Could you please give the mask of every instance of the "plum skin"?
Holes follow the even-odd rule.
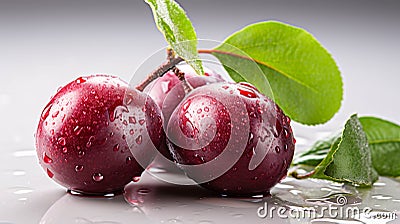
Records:
[[[144,91],[146,93],[152,98],[162,111],[163,116],[165,121],[168,121],[171,114],[174,110],[184,98],[186,94],[183,87],[182,82],[178,78],[174,72],[170,70],[162,76],[158,78],[145,88]],[[217,82],[223,82],[223,77],[216,72],[204,66],[205,71],[204,76],[199,76],[191,66],[187,64],[177,65],[177,66],[185,75],[185,79],[191,86],[191,87],[195,88]],[[166,139],[165,134],[162,138],[160,146],[158,149],[162,156],[171,161],[173,160],[166,143]]]
[[[99,195],[121,191],[125,185],[135,177],[141,175],[144,169],[136,160],[132,154],[126,139],[139,136],[141,131],[137,130],[131,137],[124,129],[128,121],[121,119],[130,113],[124,101],[124,96],[128,91],[132,96],[134,101],[146,101],[139,110],[146,114],[144,122],[140,121],[141,125],[145,125],[149,131],[150,139],[157,147],[160,143],[160,138],[162,130],[161,115],[154,102],[144,94],[137,91],[129,89],[127,84],[116,77],[104,75],[95,75],[76,79],[60,89],[43,110],[36,133],[36,149],[40,164],[50,178],[70,190],[85,194],[94,194]],[[136,144],[139,149],[141,144]],[[135,124],[139,126],[139,121]],[[140,140],[144,142],[145,138]]]
[[[247,83],[230,84],[222,83],[215,83],[195,89],[184,99],[171,116],[170,124],[166,130],[169,141],[169,146],[174,158],[179,165],[193,165],[206,164],[216,159],[227,147],[229,141],[246,142],[244,150],[237,161],[232,164],[225,164],[231,167],[220,176],[212,176],[210,167],[205,166],[194,174],[186,166],[182,166],[188,176],[204,187],[224,195],[239,196],[268,195],[271,188],[285,177],[294,154],[295,141],[290,124],[290,120],[272,100],[258,92],[256,88]],[[195,151],[192,147],[179,146],[175,141],[183,137],[200,142],[206,137],[207,129],[205,118],[215,120],[214,128],[215,134],[208,144],[199,146]],[[248,119],[248,130],[243,130],[234,126],[235,122]],[[234,107],[229,110],[226,106],[227,102],[233,105],[240,104],[245,106],[245,111],[239,111]],[[208,181],[202,181],[199,176],[211,176]],[[235,148],[232,152],[244,149]],[[225,99],[224,103],[219,99]],[[248,133],[244,135],[239,132]],[[254,164],[253,157],[256,158]]]

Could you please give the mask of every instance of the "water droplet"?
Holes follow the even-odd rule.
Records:
[[[253,140],[254,136],[252,132],[250,132],[249,137],[249,142]]]
[[[169,219],[167,220],[167,224],[180,224],[184,223],[180,220],[175,218],[171,219]]]
[[[120,145],[119,144],[115,144],[117,145],[114,145],[113,150],[114,151],[116,152],[120,150],[119,149]]]
[[[244,86],[253,90],[258,91],[258,89],[254,86],[249,83],[245,82],[244,82],[237,83],[241,86]]]
[[[125,104],[130,105],[131,104],[133,100],[132,96],[128,95],[127,95],[126,99]]]
[[[79,172],[83,171],[84,167],[83,165],[76,165],[75,167],[75,171],[78,172]]]
[[[49,157],[48,157],[46,153],[43,153],[43,161],[48,164],[52,163],[54,161]]]
[[[283,129],[285,138],[288,138],[289,136],[289,131],[285,128]]]
[[[136,176],[135,177],[134,176],[132,180],[134,181],[132,182],[139,182],[140,180],[140,176]]]
[[[76,79],[76,83],[79,84],[86,82],[87,78],[85,77],[80,77]]]
[[[94,136],[90,136],[87,143],[86,142],[86,147],[89,148],[91,147],[92,143],[92,141],[96,138]]]
[[[286,116],[286,120],[289,125],[291,121],[291,119],[287,116]]]
[[[81,150],[79,151],[78,152],[78,157],[81,158],[85,155],[85,152]]]
[[[276,153],[280,153],[280,148],[281,147],[277,146],[275,148]]]
[[[207,107],[204,107],[204,111],[207,112],[209,112],[209,107],[205,106]]]
[[[62,151],[64,154],[68,152],[68,148],[67,147],[63,147],[62,150]]]
[[[46,170],[49,177],[52,178],[53,178],[54,175],[53,172],[51,172],[47,167],[47,170]]]
[[[243,214],[233,214],[232,216],[235,218],[240,218],[244,216]]]
[[[136,139],[136,141],[135,139],[136,143],[140,145],[142,142],[142,137],[140,134]]]
[[[60,139],[59,137],[57,141],[59,145],[64,146],[66,145],[66,139],[64,137],[60,137]]]
[[[256,98],[257,96],[255,92],[252,89],[239,87],[237,88],[240,94],[247,97],[252,98]]]
[[[41,119],[43,120],[47,118],[49,114],[50,110],[52,106],[52,104],[48,104],[44,109],[41,115]]]
[[[288,145],[286,143],[284,146],[284,151],[287,151],[288,149]]]
[[[99,182],[103,180],[104,178],[104,176],[100,173],[95,173],[94,175],[93,173],[92,179],[97,182]]]
[[[280,122],[277,120],[276,121],[275,129],[277,129],[273,131],[273,133],[275,137],[279,137],[280,134],[282,130],[282,126]]]
[[[136,118],[131,116],[131,117],[128,118],[129,122],[129,123],[134,124],[136,124]]]
[[[83,129],[83,127],[77,126],[76,126],[73,131],[74,131],[74,132],[76,136],[80,135],[80,134]]]
[[[139,119],[139,124],[142,125],[146,122],[144,121],[146,120],[142,119],[140,121]]]
[[[202,109],[200,107],[197,111],[198,114],[202,113]]]
[[[56,118],[58,116],[59,112],[60,111],[56,111],[52,114],[52,118]]]
[[[98,144],[102,145],[106,143],[108,139],[106,136],[104,139],[103,137],[103,140]]]
[[[114,133],[112,132],[110,132],[109,136],[112,137],[114,136]]]
[[[126,164],[128,164],[128,165],[132,163],[132,157],[128,156],[126,159]]]
[[[151,192],[151,190],[146,188],[140,188],[137,192],[139,193],[137,194],[145,195]]]
[[[186,111],[189,107],[191,103],[191,102],[189,99],[183,106],[183,110],[185,110]]]

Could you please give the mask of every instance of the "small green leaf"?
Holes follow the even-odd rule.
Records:
[[[347,122],[339,144],[335,154],[334,155],[333,160],[327,167],[324,174],[330,177],[338,180],[345,181],[363,186],[370,186],[378,179],[378,175],[374,169],[372,163],[370,151],[366,134],[364,132],[360,122],[356,115],[353,115]]]
[[[359,119],[367,136],[369,146],[371,153],[372,163],[375,170],[382,176],[390,176],[395,177],[400,175],[400,126],[389,121],[374,117],[360,117]],[[309,150],[297,156],[293,163],[295,165],[304,165],[317,166],[326,156],[331,146],[339,136],[317,141]]]
[[[178,56],[182,57],[189,65],[193,67],[196,72],[200,75],[204,74],[202,65],[201,61],[198,56],[197,47],[197,39],[196,34],[191,22],[187,16],[185,12],[175,1],[171,0],[145,0],[145,2],[149,4],[153,12],[154,17],[156,24],[158,28],[163,34],[168,43]]]
[[[400,176],[400,126],[391,122],[379,118],[371,117],[361,117],[360,121],[367,135],[371,152],[372,160],[374,167],[380,175],[385,176]]]
[[[270,21],[250,25],[228,37],[222,44],[214,49],[213,54],[224,64],[232,68],[227,71],[235,81],[246,81],[252,83],[265,94],[269,96],[269,88],[271,87],[274,99],[289,117],[298,122],[310,125],[324,123],[333,117],[340,107],[343,93],[342,86],[342,80],[337,65],[331,56],[311,34],[302,29],[278,22]],[[238,70],[239,65],[244,60],[253,60],[259,67],[260,72],[252,73],[253,69],[244,69]],[[269,82],[258,81],[262,78],[256,76],[264,76]]]
[[[356,114],[352,115],[345,125],[345,127],[340,138],[336,138],[331,146],[329,151],[325,158],[316,166],[310,177],[315,178],[332,180],[340,182],[346,182],[360,186],[370,186],[378,179],[378,175],[373,167],[367,137]]]

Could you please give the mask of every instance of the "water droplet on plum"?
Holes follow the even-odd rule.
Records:
[[[49,156],[48,157],[46,153],[43,153],[43,159],[44,163],[45,163],[49,164],[53,162],[53,161]]]
[[[41,118],[43,120],[47,118],[49,114],[50,110],[52,106],[52,104],[48,104],[44,109],[42,113]]]
[[[75,171],[78,172],[79,172],[83,171],[84,167],[83,165],[76,165],[75,167]]]
[[[64,137],[60,137],[60,139],[59,137],[57,141],[59,145],[64,146],[66,145],[66,139]]]
[[[135,140],[135,141],[139,146],[142,142],[142,137],[140,134]]]
[[[55,177],[54,176],[54,173],[47,168],[46,171],[47,171],[47,175],[51,178]]]
[[[117,145],[114,145],[113,150],[114,151],[116,152],[120,150],[119,149],[120,145],[119,144],[115,144]]]
[[[94,173],[92,177],[92,178],[94,181],[99,182],[103,180],[104,178],[104,176],[100,173]]]

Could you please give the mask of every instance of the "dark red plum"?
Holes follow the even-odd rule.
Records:
[[[43,110],[36,133],[36,146],[39,162],[49,177],[67,189],[85,194],[105,194],[119,191],[135,177],[140,176],[144,170],[143,165],[149,164],[156,151],[148,150],[149,146],[159,147],[162,130],[161,113],[154,101],[143,93],[128,88],[128,84],[115,77],[103,75],[95,75],[86,77],[81,77],[61,88]],[[140,163],[136,160],[140,157]]]
[[[224,83],[216,83],[194,89],[181,103],[171,115],[166,132],[170,149],[175,160],[188,176],[204,187],[225,195],[238,196],[265,195],[269,193],[270,189],[285,177],[294,154],[295,141],[290,124],[290,120],[272,100],[262,94],[254,87],[247,83],[228,84]]]
[[[168,121],[171,114],[176,107],[186,95],[182,83],[178,78],[174,72],[171,70],[165,74],[161,77],[158,78],[145,88],[144,92],[148,93],[150,97],[154,100],[161,109],[165,121]],[[214,71],[205,67],[205,71],[204,76],[200,76],[196,74],[193,68],[186,64],[182,65],[176,65],[185,75],[185,79],[191,86],[191,87],[195,88],[217,82],[223,81],[222,77]],[[160,146],[159,150],[163,156],[172,161],[172,158],[167,147],[165,143],[165,137],[164,137]]]

